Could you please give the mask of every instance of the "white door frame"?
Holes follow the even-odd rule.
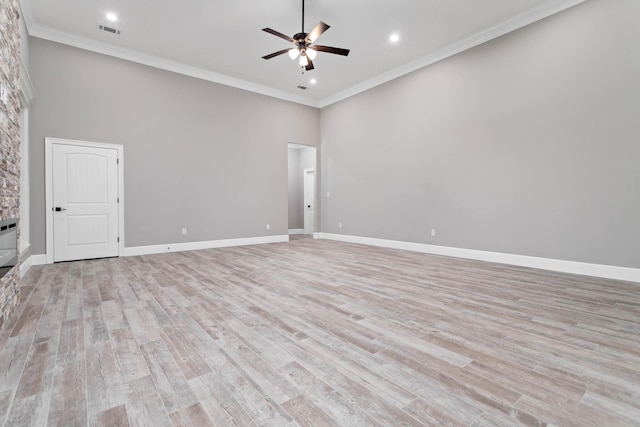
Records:
[[[118,156],[118,196],[119,200],[118,209],[118,233],[119,237],[118,248],[118,256],[124,256],[124,200],[123,145],[71,140],[45,137],[45,187],[46,199],[45,203],[46,249],[45,255],[47,264],[52,264],[54,261],[53,238],[53,144],[60,144],[94,148],[113,149],[117,150]]]
[[[316,231],[316,196],[317,192],[316,190],[317,186],[317,182],[316,177],[315,168],[305,168],[303,171],[303,202],[306,211],[306,181],[308,173],[313,172],[314,194],[313,193],[314,203],[314,210],[313,214],[314,228],[313,232],[310,234],[313,235]],[[307,229],[306,218],[306,214],[303,213],[303,226],[304,234],[306,234]]]

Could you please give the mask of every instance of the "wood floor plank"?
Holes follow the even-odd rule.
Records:
[[[197,399],[190,387],[179,366],[174,360],[169,350],[160,339],[142,345],[142,351],[146,360],[156,387],[167,411],[171,413],[190,406],[197,403]]]
[[[124,404],[106,410],[99,413],[95,416],[95,419],[92,419],[91,425],[98,427],[128,427],[130,426],[125,405]]]
[[[133,333],[134,338],[139,345],[150,342],[160,340],[161,338],[159,332],[161,329],[159,325],[150,317],[146,310],[142,309],[126,309],[124,311],[127,322]]]
[[[138,344],[135,340],[131,329],[118,329],[110,331],[112,346],[119,371],[122,377],[125,382],[144,377],[149,376],[149,369]]]
[[[66,320],[62,322],[58,347],[57,358],[57,363],[62,364],[74,361],[80,358],[84,359],[84,319],[80,318],[81,319]]]
[[[67,360],[57,365],[54,374],[51,397],[50,407],[47,422],[49,426],[77,426],[86,425],[87,421],[87,406],[86,397],[87,395],[85,362],[84,358],[73,360]]]
[[[44,393],[51,380],[51,374],[53,366],[53,360],[55,357],[55,341],[48,339],[35,341],[31,348],[24,367],[22,376],[16,391],[16,398],[24,398]]]
[[[181,425],[282,426],[326,425],[339,426],[435,425],[474,426],[637,426],[640,418],[640,284],[293,236],[291,242],[34,266],[22,280],[23,300],[0,334],[0,425],[177,426]]]
[[[242,403],[250,414],[253,421],[257,424],[269,424],[273,423],[282,424],[292,421],[290,415],[282,408],[280,404],[274,401],[270,394],[265,390],[234,360],[233,356],[228,353],[224,349],[220,349],[220,353],[224,356],[235,369],[231,371],[234,388],[238,391]]]
[[[344,425],[363,426],[383,426],[381,422],[373,418],[371,414],[360,408],[352,404],[347,396],[340,393],[314,374],[307,370],[297,362],[293,361],[282,368],[287,375],[291,382],[297,386],[304,394],[307,398],[322,405],[322,409],[340,424]]]
[[[449,409],[444,409],[440,406],[449,406],[446,404],[437,405],[432,401],[427,401],[421,398],[417,398],[403,409],[425,424],[431,426],[438,426],[442,425],[463,427],[468,426],[483,413],[478,410],[478,414],[470,420],[466,420],[459,415],[463,412],[458,401],[454,403],[455,407],[453,411]]]
[[[170,327],[163,330],[160,334],[164,342],[187,379],[191,379],[207,373],[211,371],[211,369],[186,338],[183,332],[174,327]]]
[[[212,422],[200,403],[196,403],[188,407],[179,410],[170,414],[170,416],[173,426],[180,427],[203,426],[212,425]]]
[[[13,390],[8,390],[6,391],[0,392],[0,425],[4,425],[4,422],[9,412],[9,409],[12,401],[13,395]]]
[[[94,344],[87,344],[85,348],[86,360],[87,398],[88,413],[90,417],[116,406],[126,403],[126,384],[119,371],[113,349],[110,342],[107,341]]]
[[[99,307],[87,307],[84,313],[84,335],[86,343],[96,344],[96,343],[109,341],[109,335],[107,326],[104,319],[102,309]]]
[[[47,425],[47,421],[49,414],[49,405],[50,393],[41,393],[23,398],[15,398],[12,403],[11,408],[4,425],[7,426],[43,426]]]
[[[283,403],[283,407],[296,421],[299,425],[311,427],[314,426],[333,426],[337,424],[337,421],[333,419],[328,415],[319,407],[310,402],[304,395],[299,395]]]
[[[127,405],[127,412],[129,419],[131,425],[142,426],[157,427],[172,426],[172,423],[163,405],[159,395],[150,376],[145,376],[128,382]]]
[[[217,374],[209,373],[194,379],[190,381],[191,386],[209,417],[213,420],[219,420],[223,425],[252,426],[256,425],[251,416],[247,407],[241,403],[242,399],[237,398],[236,388],[232,384],[223,382]]]
[[[25,334],[33,333],[36,329],[41,315],[44,308],[44,303],[39,305],[27,305],[25,309],[19,317],[17,322],[12,331],[11,335],[12,337]]]
[[[13,337],[6,341],[4,345],[0,350],[0,372],[2,380],[0,383],[0,391],[4,392],[7,391],[14,393],[17,388],[23,373],[23,368],[29,354],[29,350],[33,342],[33,337],[29,335],[20,335],[22,336]]]

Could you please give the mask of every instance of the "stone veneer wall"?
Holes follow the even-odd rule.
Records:
[[[19,120],[20,105],[19,98],[19,49],[20,45],[19,18],[17,0],[0,0],[0,82],[6,93],[7,102],[0,101],[0,219],[15,218],[19,217],[19,181],[20,149]],[[20,301],[19,272],[19,264],[0,279],[0,330],[15,310]]]

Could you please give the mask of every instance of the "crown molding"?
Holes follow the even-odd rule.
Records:
[[[33,24],[33,15],[31,6],[29,0],[19,0],[18,3],[19,10],[27,28],[27,32],[29,29]]]
[[[555,14],[581,3],[586,0],[546,0],[533,9],[459,41],[446,46],[418,59],[396,68],[324,99],[318,103],[320,109],[390,81],[467,50]]]
[[[135,50],[112,45],[83,37],[60,31],[45,26],[35,25],[28,26],[28,31],[30,36],[47,40],[137,63],[220,84],[283,100],[318,108],[317,101],[302,97],[244,80],[192,66]]]

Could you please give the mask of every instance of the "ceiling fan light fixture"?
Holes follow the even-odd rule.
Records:
[[[305,67],[308,65],[308,61],[307,56],[302,53],[304,52],[301,52],[300,61],[299,60],[299,65]]]
[[[317,52],[316,50],[311,48],[307,48],[306,51],[306,57],[307,55],[309,59],[313,61],[316,58]]]
[[[293,48],[288,51],[288,53],[289,57],[293,60],[294,60],[298,57],[299,53],[299,51],[297,48]]]

